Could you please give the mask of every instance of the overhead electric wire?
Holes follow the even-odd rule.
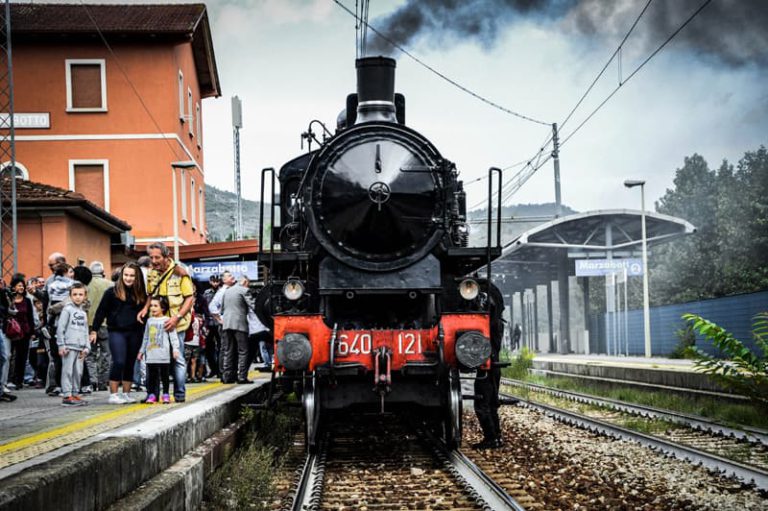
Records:
[[[653,58],[709,4],[713,0],[706,0],[660,45],[638,66],[631,72],[625,80],[619,82],[617,86],[578,126],[563,139],[559,146],[561,148],[588,122],[593,118],[602,107]],[[652,0],[648,1],[614,52],[585,92],[560,125],[560,129],[567,123],[608,67],[615,57],[620,53],[623,46],[652,2]],[[529,177],[552,158],[552,153],[542,161],[538,161],[532,168]],[[506,182],[502,188],[508,190],[525,169],[523,168]],[[514,193],[507,193],[502,198],[502,203],[506,202]],[[552,135],[543,146],[547,147],[552,140]],[[541,157],[544,147],[537,154]],[[486,201],[481,201],[480,205]]]
[[[617,47],[611,55],[597,75],[567,115],[563,121],[559,124],[558,129],[562,129],[563,127],[570,119],[592,90],[596,84],[603,75],[611,63],[621,51],[622,48],[638,24],[640,20],[646,12],[653,0],[648,0]],[[528,177],[532,176],[545,163],[551,159],[551,155],[541,162],[540,157],[553,140],[553,133],[550,133],[538,152],[530,160],[537,158],[536,164],[532,166],[532,172],[530,172]],[[517,173],[506,181],[502,189],[502,193],[505,193],[502,200],[504,202],[510,198],[515,192],[509,193],[509,189],[521,173]],[[519,188],[524,183],[520,183]],[[507,191],[503,191],[506,187]]]
[[[368,29],[369,29],[382,39],[416,62],[423,67],[452,85],[475,98],[499,110],[521,119],[542,125],[550,126],[550,123],[542,121],[509,109],[484,97],[462,85],[429,65],[425,62],[388,37],[364,20],[360,19],[356,13],[352,11],[339,0],[332,0],[335,3],[349,14],[355,17]]]
[[[565,118],[559,125],[559,129],[562,129],[585,99],[605,72],[614,59],[620,52],[624,44],[634,30],[638,23],[649,7],[653,0],[648,0],[644,7],[639,14],[617,47],[611,55],[603,67],[577,102]]]
[[[147,105],[142,96],[125,70],[122,64],[101,30],[96,20],[84,2],[80,0],[81,4],[90,20],[93,24],[100,38],[114,59],[119,69],[127,81],[143,108],[149,116],[159,135],[165,135],[162,129]],[[166,143],[173,154],[175,158],[179,158],[179,154],[171,143],[168,137],[162,136],[162,138]]]
[[[710,4],[712,0],[705,0],[695,12],[694,12],[659,46],[638,66],[632,71],[624,81],[620,83],[581,123],[561,141],[560,147],[564,146],[599,110],[620,90],[622,86],[628,82],[652,59],[681,31],[706,7]]]

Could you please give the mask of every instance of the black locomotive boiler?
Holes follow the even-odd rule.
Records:
[[[272,168],[262,171],[262,206],[269,183],[274,197],[276,176],[280,182],[280,198],[267,219],[261,206],[261,239],[270,238],[258,256],[268,270],[265,287],[259,297],[259,316],[273,328],[275,344],[275,372],[280,381],[296,383],[301,390],[309,447],[314,446],[322,412],[362,405],[381,409],[393,405],[418,405],[425,415],[439,418],[445,440],[455,446],[461,441],[461,374],[490,366],[488,280],[470,276],[499,256],[499,246],[491,247],[490,228],[487,247],[469,248],[465,193],[456,168],[426,137],[405,125],[405,99],[394,91],[395,60],[372,56],[357,60],[357,93],[348,95],[345,125],[315,149],[283,165],[277,176]]]

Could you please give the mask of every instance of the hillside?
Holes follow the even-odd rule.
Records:
[[[553,218],[555,211],[555,203],[544,203],[542,204],[520,204],[502,207],[502,245],[512,241],[526,231]],[[473,210],[468,214],[470,225],[470,246],[485,246],[487,234],[487,208]],[[568,215],[577,212],[566,205],[562,205],[562,215]],[[495,224],[493,234],[495,242]]]
[[[233,236],[236,205],[236,197],[235,193],[219,189],[206,184],[206,215],[210,241],[224,241]],[[244,236],[249,239],[257,236],[259,218],[259,201],[243,200]]]

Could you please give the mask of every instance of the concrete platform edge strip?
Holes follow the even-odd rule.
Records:
[[[664,368],[649,368],[625,367],[614,365],[592,365],[579,362],[573,363],[560,361],[556,362],[534,360],[532,369],[549,371],[553,373],[564,373],[579,376],[588,376],[598,378],[633,381],[635,382],[711,392],[717,392],[722,390],[704,374],[690,371],[677,371]]]
[[[173,414],[152,417],[143,423],[100,435],[98,440],[31,467],[0,481],[0,510],[16,510],[45,509],[53,505],[60,509],[88,511],[105,508],[175,463],[215,433],[238,419],[242,404],[254,398],[259,386],[236,387],[175,410]]]
[[[147,482],[108,508],[108,511],[176,511],[200,509],[203,499],[205,483],[213,472],[227,460],[242,438],[246,421],[241,419],[216,433],[173,465]]]

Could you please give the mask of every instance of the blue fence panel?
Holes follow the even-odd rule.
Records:
[[[754,316],[758,313],[768,311],[768,291],[761,292],[650,308],[652,348],[653,355],[667,355],[673,352],[679,341],[676,332],[684,327],[685,323],[681,318],[682,314],[691,313],[700,315],[724,328],[753,350],[755,345],[752,335],[752,325]],[[642,308],[628,311],[627,316],[629,336],[628,341],[628,350],[630,355],[644,355],[643,313]],[[605,326],[606,313],[590,316],[590,335],[592,348],[599,346],[600,352],[605,352]],[[716,353],[710,343],[697,335],[696,346],[711,354]]]

